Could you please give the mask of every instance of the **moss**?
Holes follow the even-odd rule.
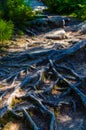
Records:
[[[15,120],[13,115],[9,112],[5,114],[3,118],[0,118],[0,124],[3,128],[9,121],[14,121]]]
[[[29,112],[30,116],[33,116],[34,115],[32,111]]]
[[[2,129],[3,130],[9,130],[10,126],[12,126],[12,124],[13,124],[17,121],[18,123],[18,118],[10,112],[8,112],[2,117],[4,118],[0,118],[0,125]],[[20,120],[19,118],[19,122],[24,122],[22,117]]]
[[[55,117],[57,117],[59,113],[59,109],[55,108],[54,111]]]
[[[12,125],[12,122],[8,122],[4,127],[3,130],[10,130],[10,126]]]
[[[57,83],[54,87],[54,89],[59,88],[58,84]]]
[[[42,81],[45,81],[45,75],[43,71],[42,74]]]
[[[23,89],[19,88],[19,92],[22,92],[22,90]]]
[[[13,108],[17,103],[21,103],[23,101],[20,99],[13,98],[12,103],[11,102],[10,107]]]
[[[0,88],[3,88],[5,86],[1,84],[0,83]]]
[[[19,36],[23,36],[24,34],[25,33],[21,30],[18,31]]]

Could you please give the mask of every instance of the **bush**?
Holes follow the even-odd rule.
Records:
[[[86,20],[86,5],[78,5],[81,7],[80,11],[76,11],[76,14],[79,19],[81,19]]]
[[[18,27],[20,27],[26,24],[28,21],[33,19],[35,15],[32,10],[30,6],[25,4],[24,1],[25,0],[5,0],[5,2],[1,2],[0,0],[0,18],[2,18],[8,21],[10,20],[13,21],[14,25]]]
[[[3,46],[5,40],[9,40],[12,36],[13,32],[13,27],[14,27],[12,22],[10,21],[7,22],[1,19],[0,22],[0,38],[1,44],[0,45]]]
[[[0,0],[0,19],[3,17],[4,13],[3,8]]]
[[[54,13],[63,14],[64,15],[65,14],[69,15],[73,13],[74,15],[75,13],[77,17],[80,17],[80,15],[82,19],[84,17],[86,20],[86,12],[85,14],[86,10],[86,7],[85,9],[86,5],[86,0],[76,0],[78,1],[74,0],[44,0],[44,1],[47,5],[49,7],[49,11]]]
[[[25,4],[24,5],[24,0],[6,0],[6,1],[3,7],[4,11],[4,19],[8,20],[12,20],[17,27],[18,27],[24,24],[29,20],[33,19],[34,15],[34,13],[33,13],[31,8]]]
[[[12,37],[13,31],[14,26],[16,31],[16,27],[22,30],[27,25],[28,21],[33,19],[35,15],[30,7],[24,3],[24,0],[1,0],[0,3],[0,46],[4,47],[3,46],[3,42],[5,46],[6,45],[5,42],[5,41],[10,39]],[[21,35],[23,35],[23,32],[20,32]]]

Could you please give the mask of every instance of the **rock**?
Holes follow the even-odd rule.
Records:
[[[86,34],[86,28],[85,28],[79,32],[82,34]]]
[[[31,24],[29,25],[35,26],[39,26],[37,27],[43,26],[47,26],[48,22],[48,18],[42,18],[34,20],[33,20],[29,22]]]
[[[86,34],[86,21],[82,22],[80,24],[76,25],[72,28],[73,31],[78,32],[78,31],[82,34]]]
[[[66,21],[67,23],[69,19],[61,16],[53,16],[46,18],[42,18],[30,21],[28,23],[31,28],[39,28],[41,31],[46,30],[46,32],[48,28],[52,29],[57,28],[64,27],[66,23]],[[45,28],[45,29],[44,30],[44,28]]]
[[[49,18],[48,19],[48,24],[52,26],[60,27],[65,26],[65,18],[64,18],[60,16],[53,16]]]
[[[32,11],[35,12],[42,12],[46,9],[48,8],[45,6],[39,6],[35,7],[36,8]]]
[[[50,39],[56,40],[60,40],[68,38],[65,31],[63,30],[65,29],[59,29],[52,31],[46,34],[45,37],[45,38]]]

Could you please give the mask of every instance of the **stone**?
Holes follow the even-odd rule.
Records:
[[[45,38],[50,39],[56,40],[60,40],[68,38],[66,32],[65,33],[64,29],[59,29],[52,31],[46,34],[45,33]]]
[[[86,21],[82,22],[80,24],[76,25],[72,28],[73,31],[83,33],[81,34],[86,34]]]
[[[68,20],[69,19],[61,16],[50,16],[52,17],[45,18],[41,18],[34,20],[28,22],[28,23],[31,28],[35,28],[39,29],[38,28],[42,30],[40,31],[46,30],[47,32],[47,28],[50,28],[51,29],[64,27],[66,23]],[[45,29],[44,30],[44,28],[45,28]]]
[[[60,27],[65,26],[65,18],[60,16],[53,16],[49,18],[48,19],[48,24],[53,26]]]

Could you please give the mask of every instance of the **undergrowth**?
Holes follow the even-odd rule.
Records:
[[[30,6],[25,4],[24,0],[7,0],[5,1],[1,0],[0,3],[0,51],[3,51],[3,46],[5,49],[5,45],[7,45],[7,41],[9,41],[15,33],[15,32],[17,33],[16,29],[17,27],[19,31],[20,29],[20,34],[24,34],[22,32],[22,28],[27,27],[27,25],[28,21],[33,20],[35,18],[35,14],[32,10]]]
[[[72,16],[77,17],[84,20],[86,19],[86,0],[76,0],[78,1],[74,0],[44,0],[45,3],[48,7],[49,12],[55,13],[61,15],[68,15]]]

